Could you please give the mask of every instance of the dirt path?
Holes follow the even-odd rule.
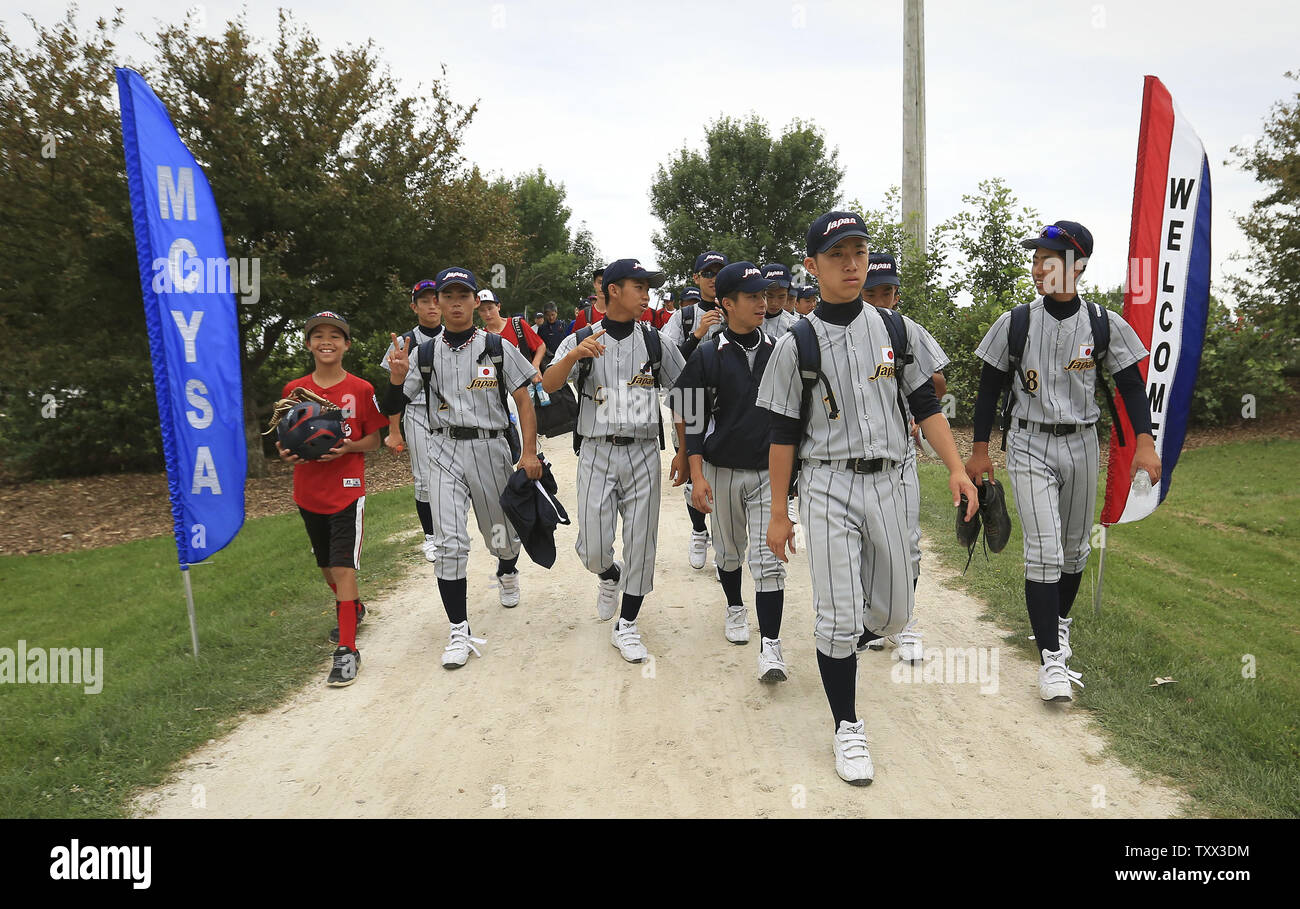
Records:
[[[609,625],[595,618],[595,580],[576,563],[573,528],[560,528],[560,562],[549,572],[522,560],[523,604],[511,611],[497,605],[492,562],[477,538],[470,568],[470,621],[484,654],[454,673],[439,666],[447,628],[430,565],[414,576],[401,594],[373,602],[360,639],[365,664],[356,685],[337,691],[315,682],[273,712],[248,717],[233,734],[198,751],[178,767],[175,781],[136,800],[137,813],[162,817],[574,817],[706,816],[735,817],[1150,817],[1177,814],[1179,794],[1101,755],[1104,744],[1082,709],[1041,703],[1034,666],[1002,645],[1003,631],[979,619],[980,604],[943,584],[947,575],[927,552],[917,599],[926,648],[989,648],[998,669],[984,682],[903,680],[889,651],[861,655],[857,698],[877,772],[874,786],[851,788],[836,777],[830,747],[831,721],[816,668],[807,564],[802,552],[790,565],[783,638],[791,679],[771,688],[756,681],[757,629],[749,646],[731,645],[722,636],[723,603],[710,567],[696,573],[684,561],[689,526],[680,492],[665,485],[656,584],[639,621],[653,664],[627,665],[609,643]],[[572,483],[574,460],[564,439],[550,451],[563,485]]]

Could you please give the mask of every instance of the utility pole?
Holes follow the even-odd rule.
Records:
[[[904,0],[903,102],[902,214],[905,231],[918,250],[925,250],[927,231],[925,87],[924,15],[923,0]]]

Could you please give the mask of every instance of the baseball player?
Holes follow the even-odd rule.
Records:
[[[422,395],[406,409],[405,414],[394,414],[389,417],[389,432],[383,443],[393,452],[400,453],[409,445],[400,425],[404,419],[408,433],[412,437],[409,443],[412,450],[410,464],[413,476],[416,508],[424,534],[423,553],[427,561],[435,563],[437,555],[428,496],[427,453],[427,428],[423,415]],[[435,281],[422,279],[413,286],[411,308],[417,317],[418,325],[402,335],[413,349],[425,341],[433,339],[442,331],[440,311],[438,307]],[[389,371],[388,358],[393,349],[391,343],[380,363],[382,370]]]
[[[649,290],[663,285],[663,273],[648,271],[637,259],[620,259],[605,267],[602,286],[607,303],[606,315],[597,330],[575,332],[562,342],[542,381],[546,391],[553,394],[567,381],[573,381],[580,403],[577,431],[582,438],[577,470],[578,520],[577,553],[587,569],[598,576],[597,614],[603,622],[615,616],[617,592],[622,587],[621,613],[611,629],[611,642],[627,662],[641,662],[648,656],[636,623],[645,596],[652,591],[661,487],[659,450],[662,445],[659,392],[675,384],[685,362],[675,345],[664,343],[653,327],[638,322],[649,301]],[[613,559],[617,519],[622,516],[623,560]]]
[[[662,330],[663,339],[671,345],[677,347],[684,358],[689,357],[699,344],[725,328],[725,315],[716,300],[716,277],[729,261],[725,255],[716,251],[706,251],[695,257],[693,277],[698,287],[700,297],[699,301],[684,305],[672,314]],[[693,569],[702,569],[706,561],[710,539],[704,514],[692,505],[693,483],[687,482],[685,490],[688,515],[692,525],[691,537],[688,543],[688,562]]]
[[[787,305],[792,298],[790,271],[784,265],[776,264],[762,265],[762,276],[773,282],[765,291],[766,310],[763,331],[774,340],[778,340],[797,322],[797,317],[787,310]]]
[[[1148,400],[1138,365],[1148,354],[1132,328],[1119,316],[1079,297],[1075,285],[1093,251],[1093,236],[1082,224],[1060,220],[1020,244],[1033,252],[1031,274],[1040,296],[1019,311],[1026,320],[1018,362],[1013,362],[1015,311],[1001,314],[975,351],[984,362],[976,403],[972,454],[965,466],[972,480],[981,485],[994,472],[987,450],[998,399],[1009,384],[1009,425],[1004,436],[1008,470],[1023,531],[1026,605],[1040,658],[1039,695],[1046,701],[1072,701],[1071,683],[1082,686],[1081,674],[1069,669],[1071,610],[1089,556],[1098,476],[1097,402],[1098,360],[1103,360],[1123,398],[1136,437],[1131,476],[1143,468],[1157,484],[1162,465],[1155,451]],[[1104,347],[1094,334],[1094,322],[1110,336]]]
[[[543,475],[536,453],[535,415],[528,387],[535,370],[516,348],[499,340],[500,363],[493,362],[488,334],[473,327],[477,280],[470,270],[453,266],[437,274],[436,283],[444,330],[438,337],[415,349],[393,337],[393,351],[389,354],[390,380],[383,403],[386,413],[400,412],[422,393],[427,421],[430,500],[439,559],[436,570],[440,595],[451,626],[441,664],[449,670],[463,666],[484,640],[472,637],[467,617],[467,575],[470,541],[465,525],[471,501],[486,546],[498,559],[497,578],[502,607],[518,606],[520,595],[517,561],[521,543],[500,506],[500,495],[514,470],[514,458],[506,433],[513,431],[502,388],[513,398],[523,440],[519,464],[533,480]],[[423,368],[428,366],[427,394]]]
[[[917,470],[917,445],[915,436],[919,431],[913,426],[907,438],[907,450],[901,470],[901,477],[908,521],[912,582],[914,591],[918,581],[921,561],[919,513],[920,505],[920,491]],[[901,284],[894,256],[886,253],[870,253],[863,295],[864,303],[895,311],[900,299],[899,289]],[[923,658],[922,637],[914,615],[902,631],[895,635],[878,637],[865,630],[858,643],[859,652],[865,649],[882,650],[887,642],[896,646],[896,658],[908,662],[920,662]],[[946,379],[941,371],[951,361],[938,349],[932,377],[936,398],[942,398],[946,391]]]
[[[546,355],[546,346],[534,329],[521,317],[506,319],[501,316],[499,299],[492,289],[486,288],[478,292],[478,314],[486,331],[498,334],[522,351],[526,348],[535,370],[533,384],[540,384],[540,366]]]
[[[576,312],[572,327],[574,332],[589,325],[593,326],[604,316],[606,309],[606,300],[603,293],[603,278],[604,268],[597,268],[593,273],[592,281],[593,287],[593,293],[587,297],[586,305]]]
[[[868,235],[860,215],[836,210],[816,219],[808,230],[805,269],[818,279],[821,298],[816,310],[777,343],[758,390],[757,405],[772,411],[772,443],[769,453],[770,484],[775,502],[787,493],[795,453],[801,458],[800,521],[807,544],[816,617],[815,632],[819,669],[834,721],[833,751],[839,776],[853,785],[868,785],[875,776],[864,729],[855,707],[856,643],[864,628],[880,636],[900,632],[911,618],[913,600],[901,466],[906,455],[908,426],[899,398],[906,396],[911,412],[948,467],[954,506],[965,493],[972,516],[978,506],[931,380],[939,348],[929,334],[905,316],[863,305],[860,297],[868,266]],[[784,562],[794,550],[794,530],[785,509],[772,509],[766,544]],[[804,371],[817,377],[805,385]]]
[[[759,679],[768,683],[787,680],[780,639],[785,568],[764,541],[772,505],[766,450],[770,434],[770,413],[756,405],[758,386],[772,353],[774,340],[762,330],[766,319],[766,293],[775,281],[751,262],[736,262],[724,267],[715,281],[720,304],[725,309],[727,328],[696,348],[679,377],[675,399],[686,422],[685,439],[695,508],[711,515],[715,553],[722,587],[726,596],[725,639],[736,644],[747,644],[751,634],[741,592],[741,564],[747,557],[755,589],[756,610],[760,628]]]
[[[808,285],[801,288],[799,288],[795,305],[796,316],[805,317],[815,309],[818,297],[818,292],[816,287]]]
[[[303,461],[276,442],[281,459],[293,465],[293,497],[303,519],[317,564],[335,597],[337,626],[329,637],[336,646],[326,684],[331,687],[347,687],[354,683],[361,663],[356,643],[356,626],[366,612],[360,600],[357,579],[363,535],[365,496],[365,452],[379,449],[379,433],[386,422],[377,405],[373,385],[343,369],[343,356],[351,347],[349,322],[337,313],[326,311],[315,314],[304,323],[304,344],[314,357],[314,371],[285,385],[281,397],[286,399],[295,388],[302,387],[332,402],[342,411],[345,439],[318,460]]]

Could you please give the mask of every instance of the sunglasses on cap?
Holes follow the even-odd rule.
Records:
[[[1051,239],[1064,239],[1071,243],[1078,251],[1081,256],[1087,257],[1087,254],[1078,240],[1065,229],[1055,225],[1050,225],[1043,228],[1040,234],[1040,238]]]
[[[436,282],[431,280],[422,280],[414,285],[411,291],[411,295],[413,302],[423,291],[432,291],[436,292]]]

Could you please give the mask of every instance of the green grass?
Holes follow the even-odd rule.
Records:
[[[1166,776],[1190,795],[1189,814],[1219,817],[1295,817],[1300,814],[1300,736],[1297,732],[1300,679],[1300,493],[1294,469],[1300,462],[1300,442],[1274,441],[1225,444],[1185,453],[1176,469],[1171,495],[1153,515],[1140,522],[1110,528],[1101,614],[1092,612],[1098,558],[1095,550],[1073,611],[1071,668],[1082,671],[1086,688],[1075,701],[1100,721],[1116,758],[1141,770]],[[960,583],[988,604],[987,618],[1015,631],[1008,640],[1028,655],[1034,654],[1024,602],[1022,548],[1018,518],[1013,514],[1013,536],[1006,550],[986,564],[980,550]],[[922,465],[922,527],[945,563],[961,571],[967,552],[956,543],[945,470],[936,465]],[[1150,688],[1156,677],[1174,677],[1175,683]],[[1242,676],[1252,660],[1255,678]]]
[[[30,647],[103,647],[103,691],[88,696],[78,684],[0,684],[0,817],[122,817],[133,789],[160,783],[173,763],[197,746],[229,729],[242,713],[267,710],[310,679],[323,675],[331,648],[325,637],[335,623],[333,604],[314,561],[300,517],[296,513],[249,521],[232,544],[192,572],[200,646],[200,659],[193,659],[182,581],[171,536],[81,553],[0,557],[0,583],[6,595],[0,603],[0,647],[16,648],[20,638]],[[377,595],[421,557],[413,543],[419,536],[408,488],[368,496],[361,587],[363,600]],[[384,542],[404,530],[403,539]]]

